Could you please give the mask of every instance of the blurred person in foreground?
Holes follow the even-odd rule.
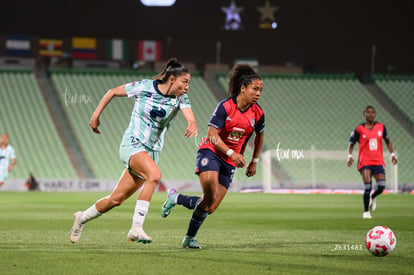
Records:
[[[123,136],[119,151],[121,160],[126,167],[121,176],[118,183],[110,195],[99,200],[87,209],[83,211],[79,211],[74,214],[74,223],[70,233],[70,239],[74,244],[79,240],[85,223],[100,216],[115,207],[120,205],[142,186],[137,199],[131,227],[127,235],[128,240],[145,243],[151,243],[153,239],[144,232],[143,225],[148,212],[153,193],[161,181],[161,173],[157,165],[164,142],[165,135],[178,111],[181,110],[187,123],[186,131],[184,135],[188,138],[195,136],[198,128],[187,93],[189,88],[191,76],[187,68],[174,59],[170,59],[161,73],[154,77],[154,80],[145,79],[140,81],[129,83],[109,90],[99,103],[90,120],[90,126],[95,133],[100,134],[98,128],[100,124],[99,119],[102,111],[114,97],[134,97],[135,103],[129,125]]]
[[[383,145],[382,140],[384,139],[390,153],[393,165],[397,165],[397,159],[394,152],[393,147],[386,128],[383,124],[375,121],[376,111],[373,106],[367,106],[364,111],[365,122],[357,126],[352,132],[349,141],[347,166],[351,167],[354,161],[352,156],[353,148],[356,142],[359,142],[359,151],[357,168],[361,175],[364,184],[363,203],[364,208],[363,217],[365,219],[372,219],[371,212],[376,209],[376,197],[382,193],[386,186],[385,165],[383,155]],[[377,188],[371,195],[372,187],[372,177],[375,177]]]
[[[7,133],[3,133],[0,138],[0,188],[1,188],[7,178],[9,173],[10,173],[17,162],[15,151],[12,145],[9,144],[9,136]]]
[[[169,189],[167,199],[161,209],[161,217],[167,217],[176,205],[181,205],[193,211],[186,234],[182,242],[183,248],[201,249],[196,238],[196,234],[208,215],[214,213],[224,198],[230,186],[236,168],[243,168],[247,164],[243,155],[249,139],[255,132],[253,155],[246,169],[246,176],[250,177],[255,175],[264,138],[264,127],[265,117],[262,108],[257,104],[262,92],[263,84],[260,76],[248,64],[237,64],[233,69],[229,84],[229,97],[218,104],[210,119],[207,137],[202,139],[196,158],[196,173],[199,177],[203,193],[202,197],[184,195],[177,193],[175,189]]]

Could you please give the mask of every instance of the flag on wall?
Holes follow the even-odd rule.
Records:
[[[113,39],[111,40],[107,40],[106,45],[106,56],[108,59],[117,60],[126,60],[128,57],[128,42],[124,40],[120,39]]]
[[[31,46],[30,43],[29,36],[25,35],[8,35],[6,39],[6,51],[7,55],[20,56],[25,56],[29,55]]]
[[[42,38],[39,41],[39,54],[40,56],[51,57],[61,57],[62,55],[63,40],[56,39]]]
[[[92,59],[96,58],[96,48],[97,42],[95,38],[74,37],[72,39],[72,56],[73,58],[86,59]]]
[[[158,41],[148,40],[138,41],[138,58],[139,60],[148,61],[157,61],[161,60],[161,43]]]

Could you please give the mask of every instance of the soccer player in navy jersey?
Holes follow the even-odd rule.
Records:
[[[180,195],[173,188],[168,191],[167,199],[161,209],[161,217],[167,217],[176,204],[181,205],[193,211],[182,246],[188,248],[201,249],[195,237],[205,218],[216,210],[225,196],[230,185],[236,168],[246,166],[246,161],[243,155],[249,139],[255,132],[253,155],[246,169],[246,175],[250,177],[255,175],[264,136],[265,117],[262,108],[257,104],[262,92],[263,84],[260,76],[255,72],[251,66],[244,64],[238,64],[233,69],[229,84],[229,97],[218,104],[210,119],[207,137],[202,139],[197,155],[196,164],[196,173],[199,177],[203,193],[203,197]]]
[[[359,142],[358,170],[361,173],[364,184],[363,202],[364,206],[363,219],[372,219],[370,210],[374,211],[376,208],[376,197],[382,193],[386,186],[385,173],[385,165],[383,155],[383,150],[382,139],[384,139],[392,158],[392,163],[397,165],[397,159],[393,151],[393,147],[386,128],[383,124],[375,121],[376,112],[374,107],[368,106],[364,109],[365,123],[359,124],[351,134],[349,141],[348,153],[348,167],[352,166],[354,161],[352,156],[353,148],[356,142]],[[375,192],[371,195],[372,185],[372,176],[375,178],[377,185]]]

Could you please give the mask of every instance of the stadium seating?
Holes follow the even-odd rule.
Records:
[[[42,178],[55,178],[68,179],[77,178],[77,175],[64,148],[46,104],[35,78],[34,73],[30,70],[0,70],[0,77],[1,104],[0,113],[0,132],[8,132],[10,139],[10,144],[14,146],[18,160],[17,165],[9,175],[9,178],[28,178],[29,174],[33,173],[35,177]]]
[[[410,120],[414,124],[414,77],[406,76],[402,76],[398,77],[394,76],[383,76],[379,75],[374,77],[375,83],[398,107]]]

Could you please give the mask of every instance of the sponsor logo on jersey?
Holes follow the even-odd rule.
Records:
[[[240,139],[243,135],[245,131],[245,129],[234,127],[233,128],[233,129],[229,134],[227,139],[230,141],[235,142],[239,142]]]

